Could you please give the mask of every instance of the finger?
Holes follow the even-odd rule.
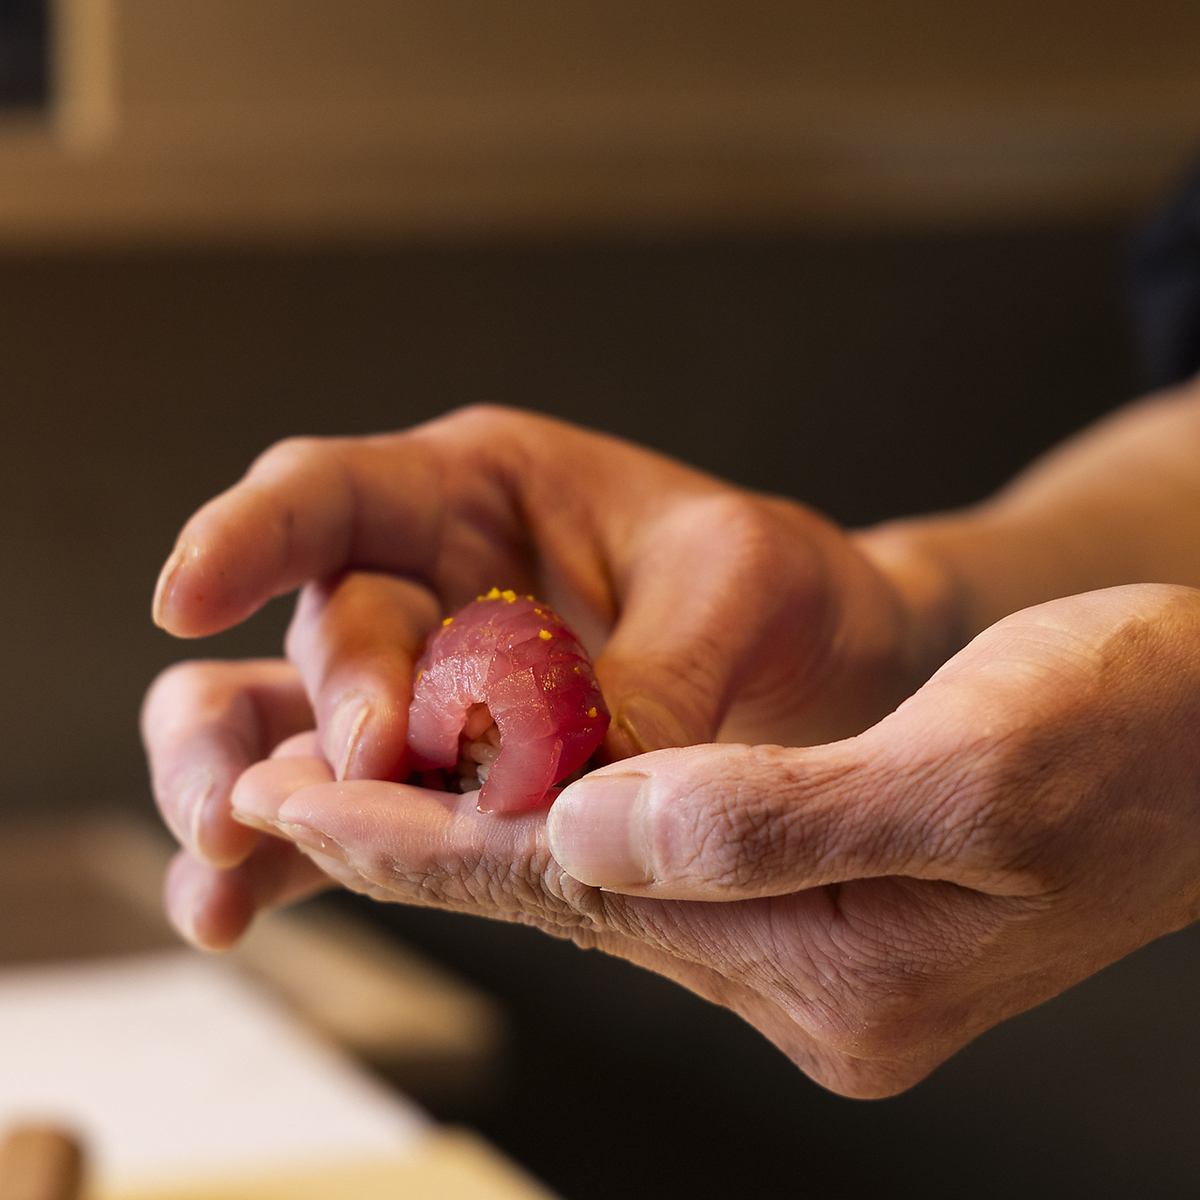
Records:
[[[556,800],[548,816],[548,838],[554,856],[573,877],[587,884],[637,895],[692,900],[732,900],[782,895],[827,884],[891,875],[952,881],[997,892],[1019,891],[1026,882],[988,859],[988,791],[994,778],[988,765],[937,744],[936,715],[928,714],[925,742],[914,741],[912,724],[896,743],[885,733],[807,749],[713,745],[659,752],[601,769],[570,785]]]
[[[730,490],[687,498],[663,512],[639,534],[625,574],[618,577],[622,615],[597,664],[597,674],[614,719],[606,746],[614,760],[667,747],[714,741],[735,693],[742,699],[755,693],[783,708],[772,692],[786,690],[789,706],[802,683],[794,664],[804,661],[803,639],[819,644],[820,573],[805,537],[795,536],[770,505]]]
[[[681,982],[713,1000],[757,1015],[760,1026],[805,1068],[813,1071],[829,1055],[795,1025],[798,1020],[819,1032],[823,970],[804,954],[780,967],[778,925],[807,930],[805,941],[816,941],[832,902],[819,890],[777,901],[763,900],[741,905],[700,905],[600,893],[569,878],[548,851],[543,813],[500,818],[479,813],[470,799],[397,784],[357,781],[311,785],[287,794],[288,785],[257,792],[255,820],[272,825],[347,887],[378,900],[441,908],[525,924],[628,959]],[[786,1014],[775,1004],[781,971],[791,972]]]
[[[231,797],[232,817],[244,826],[272,835],[278,834],[275,813],[291,794],[309,786],[330,782],[333,778],[332,771],[325,759],[319,756],[302,754],[306,742],[311,744],[313,734],[307,734],[292,740],[281,747],[279,755],[255,764],[245,771],[238,780]]]
[[[258,842],[255,834],[231,820],[228,797],[236,779],[253,762],[266,756],[279,741],[314,723],[299,675],[291,665],[278,660],[254,660],[242,662],[190,662],[177,665],[160,675],[148,693],[142,711],[141,724],[155,798],[163,818],[180,843],[200,859],[218,867],[231,867],[244,860]]]
[[[1103,748],[1091,741],[1081,749],[1071,744],[1072,731],[1094,729],[1106,689],[1093,648],[1127,612],[1111,591],[1058,601],[1014,614],[981,634],[890,715],[858,737],[807,749],[711,745],[654,754],[603,768],[570,785],[555,801],[548,818],[548,837],[555,857],[572,876],[587,884],[635,894],[703,900],[775,896],[831,883],[890,875],[953,882],[997,896],[1039,895],[1047,888],[1045,856],[1058,852],[1062,834],[1044,788],[1050,764],[1071,755],[1096,757]],[[1046,733],[1058,730],[1060,739],[1049,748]]]
[[[220,871],[182,851],[175,856],[168,870],[164,888],[164,905],[169,919],[180,935],[197,948],[212,951],[227,950],[242,937],[258,912],[270,907],[288,904],[327,888],[332,881],[289,843],[264,837],[249,858],[235,869]]]
[[[540,921],[549,927],[578,925],[585,890],[567,881],[577,896],[565,896],[554,881],[562,875],[546,851],[543,815],[525,814],[501,818],[478,812],[473,797],[375,781],[331,782],[302,786],[303,775],[274,762],[257,766],[234,797],[240,817],[291,841],[346,885],[381,899],[426,905],[432,904],[499,917]]]
[[[328,886],[330,880],[291,844],[276,837],[263,837],[259,831],[274,833],[273,828],[249,822],[234,808],[233,817],[255,841],[255,849],[240,865],[230,870],[218,870],[184,852],[177,856],[168,873],[164,896],[169,919],[185,938],[202,949],[221,950],[231,947],[247,929],[257,912],[267,907],[288,903]],[[278,781],[283,781],[285,795],[291,789],[330,779],[329,768],[317,755],[317,738],[314,730],[296,734],[277,745],[270,758],[254,764],[238,778],[231,799],[231,806],[239,795],[251,794]]]
[[[240,482],[204,506],[187,523],[158,580],[153,609],[155,622],[178,636],[203,636],[240,622],[273,596],[354,567],[385,570],[434,581],[446,601],[455,607],[477,591],[481,581],[507,579],[513,587],[529,585],[528,553],[512,483],[513,453],[506,419],[458,415],[401,434],[362,439],[289,439],[264,452]],[[442,555],[447,541],[454,553]]]
[[[537,415],[485,405],[458,411],[404,433],[345,439],[289,439],[264,452],[238,484],[205,505],[188,521],[158,579],[153,606],[154,620],[176,636],[203,636],[237,624],[273,596],[354,568],[395,573],[426,581],[450,610],[493,585],[540,591],[589,640],[607,628],[613,614],[610,574],[620,572],[632,530],[671,496],[713,491],[718,486],[706,476],[625,442]]]
[[[306,730],[282,741],[271,752],[270,758],[319,758],[321,754],[319,736],[315,730]]]
[[[753,986],[725,973],[739,967],[746,955],[724,945],[768,945],[770,920],[765,907],[692,906],[601,894],[566,877],[547,849],[543,813],[500,818],[479,812],[469,798],[378,781],[333,782],[292,789],[301,779],[267,763],[254,771],[258,778],[254,791],[239,789],[238,802],[257,824],[274,827],[346,886],[382,901],[437,907],[531,925],[584,946],[614,954],[671,977],[716,1002],[735,1006],[741,1011],[775,1008],[756,998]],[[796,921],[808,920],[827,903],[817,896],[796,899]],[[775,1011],[772,1023],[782,1029],[795,1021]]]
[[[237,800],[242,817],[289,840],[349,887],[382,900],[440,907],[533,924],[643,962],[649,953],[667,954],[702,967],[711,953],[715,931],[702,912],[682,913],[681,906],[600,894],[566,877],[547,849],[544,813],[528,813],[500,818],[479,812],[471,797],[376,781],[330,782],[297,787],[305,776],[276,764],[264,764],[254,769],[255,787],[238,789]],[[630,939],[643,945],[641,950],[624,943]]]
[[[356,571],[326,584],[310,584],[303,589],[288,635],[287,652],[302,674],[317,718],[322,750],[338,778],[398,778],[405,769],[407,724],[415,661],[440,612],[430,591],[411,582],[384,575]]]

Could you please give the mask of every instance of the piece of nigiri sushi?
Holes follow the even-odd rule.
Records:
[[[589,657],[567,624],[548,606],[530,597],[494,588],[442,622],[418,662],[408,726],[408,742],[417,770],[457,771],[459,790],[468,791],[477,786],[480,811],[511,812],[541,806],[554,796],[554,786],[578,771],[603,741],[610,720]]]

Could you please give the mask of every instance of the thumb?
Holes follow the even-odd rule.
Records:
[[[651,753],[603,768],[568,786],[556,800],[547,818],[551,853],[566,872],[583,883],[621,892],[680,900],[730,900],[780,895],[826,884],[885,875],[954,879],[968,866],[954,851],[956,840],[937,827],[953,794],[953,778],[937,779],[917,763],[891,762],[864,736],[804,750],[771,746],[707,745]]]

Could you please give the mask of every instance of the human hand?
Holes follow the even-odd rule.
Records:
[[[181,934],[198,947],[223,950],[236,942],[259,909],[297,899],[329,884],[328,878],[296,849],[233,820],[228,797],[238,777],[252,765],[273,756],[316,753],[312,713],[299,674],[291,664],[280,660],[254,660],[241,662],[186,661],[164,671],[149,690],[141,714],[142,734],[149,760],[153,790],[163,819],[182,847],[168,870],[164,891],[166,910]]]
[[[887,711],[941,660],[948,637],[935,607],[920,602],[901,570],[879,568],[855,541],[801,505],[749,493],[625,443],[530,414],[479,408],[457,413],[406,433],[358,439],[284,441],[261,457],[242,482],[201,509],[185,526],[156,592],[155,618],[172,633],[195,637],[234,625],[275,594],[303,586],[287,646],[304,682],[322,752],[341,778],[402,778],[413,660],[436,617],[496,582],[537,590],[601,653],[596,667],[614,719],[606,750],[614,760],[661,747],[723,739],[808,743],[857,731]],[[152,691],[143,725],[160,807],[192,857],[176,870],[198,910],[181,923],[193,934],[219,926],[227,941],[235,925],[206,911],[236,909],[214,872],[239,866],[256,843],[228,817],[232,762],[245,766],[271,750],[260,735],[276,723],[261,712],[281,695],[234,699],[253,677],[203,665],[179,668]]]
[[[858,737],[808,749],[714,745],[660,751],[603,768],[569,787],[546,813],[501,819],[476,813],[470,800],[391,783],[337,780],[319,756],[261,763],[241,777],[233,802],[242,818],[296,845],[330,876],[377,899],[435,905],[531,924],[650,968],[743,1015],[817,1081],[844,1095],[876,1098],[908,1088],[983,1030],[1054,995],[1125,953],[1200,916],[1200,852],[1194,789],[1200,773],[1200,592],[1148,584],[1090,593],[1023,610],[985,631],[894,712]]]

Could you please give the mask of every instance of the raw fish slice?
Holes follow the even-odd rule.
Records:
[[[472,771],[480,761],[478,805],[481,811],[512,812],[548,803],[555,785],[580,769],[603,741],[610,719],[586,651],[559,615],[532,597],[494,588],[446,620],[430,640],[418,664],[409,716],[408,743],[418,770],[452,770],[458,764]],[[493,722],[499,732],[499,752],[493,757],[476,753],[478,729]],[[491,721],[481,719],[480,705],[487,709]]]

